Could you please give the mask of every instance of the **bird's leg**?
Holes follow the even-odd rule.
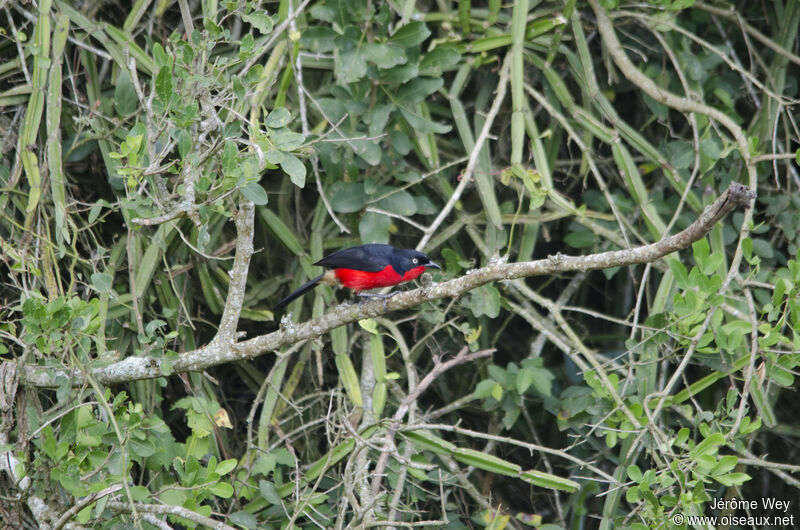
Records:
[[[387,309],[388,300],[392,297],[401,291],[394,291],[387,293],[357,293],[358,296],[369,299],[382,299],[384,302],[384,310],[388,310]]]

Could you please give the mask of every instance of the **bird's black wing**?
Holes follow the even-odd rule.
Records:
[[[388,265],[392,264],[392,257],[394,250],[393,246],[382,244],[367,244],[337,251],[325,257],[314,265],[325,267],[331,269],[344,268],[368,272],[378,272],[384,269]]]

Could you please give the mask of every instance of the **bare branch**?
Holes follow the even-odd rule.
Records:
[[[428,301],[457,297],[485,284],[498,281],[568,272],[588,271],[650,263],[676,251],[686,248],[709,232],[715,224],[735,207],[747,207],[755,194],[747,187],[738,183],[733,183],[712,205],[708,206],[696,221],[679,233],[654,243],[629,249],[611,251],[582,256],[569,256],[560,254],[536,261],[513,263],[495,263],[444,283],[424,285],[420,288],[395,295],[387,301],[379,300],[340,305],[318,318],[300,324],[288,323],[276,331],[237,343],[215,340],[201,348],[181,354],[171,365],[174,372],[197,371],[229,362],[250,359],[296,343],[320,337],[341,326],[367,318],[374,318],[389,312],[412,308]],[[112,384],[163,376],[160,359],[145,356],[129,358],[91,371],[96,380],[104,384]],[[22,379],[23,384],[40,387],[55,387],[57,377],[68,377],[76,384],[82,384],[85,377],[78,371],[70,373],[40,366],[25,366]],[[235,324],[225,324],[225,315],[219,330],[229,332]],[[230,292],[225,311],[240,307],[233,304]],[[237,247],[237,261],[240,253]],[[230,284],[233,291],[235,282]]]
[[[137,504],[137,509],[144,513],[152,513],[172,515],[182,517],[213,529],[222,530],[235,530],[235,528],[221,521],[206,516],[181,506],[160,505],[152,504]],[[129,511],[130,507],[127,503],[111,501],[106,505],[109,509],[119,511]]]
[[[387,447],[392,447],[395,433],[410,407],[427,388],[439,377],[450,368],[489,356],[496,350],[490,349],[470,353],[466,346],[454,357],[444,362],[435,362],[434,367],[413,390],[403,400],[398,407],[393,417],[392,422],[384,437]],[[383,451],[377,463],[373,474],[372,489],[372,494],[377,496],[390,455],[390,451]]]

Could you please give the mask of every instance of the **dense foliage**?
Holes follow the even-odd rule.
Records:
[[[800,132],[795,118],[800,76],[800,2],[735,2],[564,0],[395,2],[366,0],[150,2],[39,0],[2,3],[0,38],[0,460],[0,517],[10,527],[288,528],[424,525],[449,528],[686,527],[691,515],[790,516],[799,504],[795,373],[800,362]],[[321,337],[227,362],[237,340],[293,329],[297,322],[320,317],[350,295],[324,286],[292,303],[283,319],[270,308],[319,270],[312,264],[332,250],[374,241],[423,250],[444,268],[423,281],[446,281],[490,264],[633,248],[688,227],[733,181],[757,191],[752,209],[736,210],[688,250],[635,267],[491,283],[446,299],[337,328]],[[790,508],[717,509],[720,500],[791,500]],[[126,371],[129,358],[143,358],[158,371],[155,379]],[[204,370],[176,370],[189,351],[205,359]]]

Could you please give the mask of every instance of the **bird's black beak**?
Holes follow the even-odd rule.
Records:
[[[441,270],[441,267],[437,264],[433,262],[430,262],[425,265],[426,268],[433,268]]]

